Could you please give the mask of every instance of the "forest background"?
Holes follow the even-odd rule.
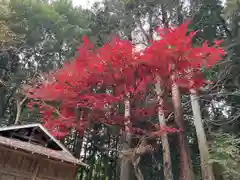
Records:
[[[199,94],[199,101],[204,129],[210,154],[209,161],[212,165],[213,173],[216,180],[232,180],[240,178],[239,132],[240,128],[240,80],[238,72],[240,56],[240,2],[236,0],[227,0],[223,2],[216,0],[191,0],[187,1],[175,0],[105,0],[95,3],[87,9],[73,4],[71,0],[0,0],[0,126],[38,122],[42,121],[42,115],[36,108],[34,111],[27,106],[30,100],[22,91],[27,85],[32,85],[34,80],[44,78],[49,72],[53,72],[62,67],[64,63],[71,61],[76,57],[76,50],[82,43],[82,36],[87,35],[91,41],[95,43],[97,47],[101,47],[117,34],[122,38],[130,40],[137,46],[142,48],[148,45],[148,39],[151,35],[151,30],[158,26],[173,25],[179,25],[186,21],[191,20],[189,29],[198,31],[195,40],[197,44],[201,44],[204,40],[213,41],[223,39],[223,46],[227,53],[223,60],[210,70],[205,72],[205,76],[214,83],[208,86]],[[78,180],[102,179],[107,180],[116,180],[121,179],[121,162],[118,150],[122,147],[121,135],[117,127],[107,128],[101,124],[97,125],[85,131],[83,137],[73,130],[71,134],[61,140],[75,156],[83,160],[90,167],[79,169]],[[157,142],[158,145],[153,152],[142,155],[138,167],[145,180],[172,179],[179,179],[181,172],[180,160],[181,154],[179,150],[181,145],[175,140],[179,133],[168,134],[168,140],[171,157],[171,170],[173,177],[166,176],[165,152],[161,142]],[[193,172],[196,179],[207,179],[202,177],[203,166],[201,162],[201,158],[189,94],[181,96],[184,118],[184,135],[187,139],[192,165]],[[169,118],[166,124],[171,127],[176,127],[173,118]],[[138,178],[135,172],[123,180]],[[129,165],[130,171],[135,168]]]

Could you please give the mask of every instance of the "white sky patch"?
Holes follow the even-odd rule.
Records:
[[[103,0],[73,0],[73,5],[77,6],[80,5],[84,8],[91,8],[91,7],[95,2],[99,2]],[[224,5],[226,2],[226,0],[221,0]]]
[[[99,2],[102,0],[73,0],[73,5],[75,6],[79,6],[80,5],[84,8],[91,8],[91,7],[95,2]]]

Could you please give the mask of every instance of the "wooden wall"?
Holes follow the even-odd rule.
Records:
[[[75,180],[76,170],[77,172],[77,167],[75,166],[60,162],[51,160],[47,158],[41,157],[40,156],[8,148],[2,147],[0,145],[0,180]]]

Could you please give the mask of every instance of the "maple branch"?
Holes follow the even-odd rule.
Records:
[[[141,21],[140,18],[138,19],[137,20],[139,24],[139,27],[142,32],[144,35],[147,41],[149,42],[149,37],[147,33],[144,29]]]
[[[62,118],[62,120],[60,121],[64,122],[68,121],[72,118],[68,118],[62,115],[60,111],[56,108],[48,104],[44,101],[41,101],[43,104],[44,105],[52,109],[54,109],[54,111],[58,116]],[[111,127],[114,126],[108,123],[104,123],[104,125],[108,127]],[[96,134],[98,135],[101,133]]]
[[[7,87],[6,83],[1,79],[0,80],[0,84],[4,86],[5,87]]]
[[[57,113],[57,115],[59,115],[62,119],[66,120],[70,119],[65,117],[64,117],[57,108],[54,107],[50,105],[43,101],[41,101],[44,105],[50,108],[54,109],[55,113]]]
[[[28,97],[26,95],[20,103],[21,106],[25,101],[26,101]]]
[[[21,101],[17,98],[16,97],[17,111],[16,118],[14,124],[18,124],[20,120],[21,110],[22,112],[22,106],[23,104],[27,99],[29,97],[25,96]]]
[[[139,163],[141,159],[141,156],[147,153],[151,153],[155,150],[154,149],[151,145],[146,144],[146,139],[148,138],[147,136],[143,136],[139,141],[139,143],[136,148],[132,148],[127,150],[121,150],[110,148],[101,147],[96,145],[99,149],[104,149],[109,151],[113,151],[118,153],[118,157],[126,162],[129,161],[131,161],[132,165],[133,165],[135,174],[138,180],[143,180],[143,176],[141,171],[139,167]]]
[[[145,145],[141,143],[137,148],[131,149],[130,150],[121,152],[122,153],[118,156],[121,158],[125,160],[126,161],[131,161],[132,165],[133,165],[135,174],[138,180],[143,180],[143,175],[139,167],[139,163],[141,159],[141,156],[147,153],[151,153],[153,150],[153,149],[151,145]]]

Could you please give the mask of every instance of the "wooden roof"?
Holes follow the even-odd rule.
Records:
[[[72,164],[84,166],[88,166],[86,164],[77,159],[66,149],[62,143],[61,143],[53,136],[40,124],[29,124],[27,125],[18,125],[0,128],[0,145],[28,152],[31,152],[32,154],[36,154],[48,157],[49,158],[57,160],[64,162],[64,161]],[[31,141],[27,142],[22,140],[11,137],[9,137],[9,133],[13,134],[15,132],[21,130],[26,130],[31,128],[33,128],[43,135],[45,136],[51,140],[52,145],[54,142],[54,148],[44,147],[43,145],[39,144],[31,143]]]

